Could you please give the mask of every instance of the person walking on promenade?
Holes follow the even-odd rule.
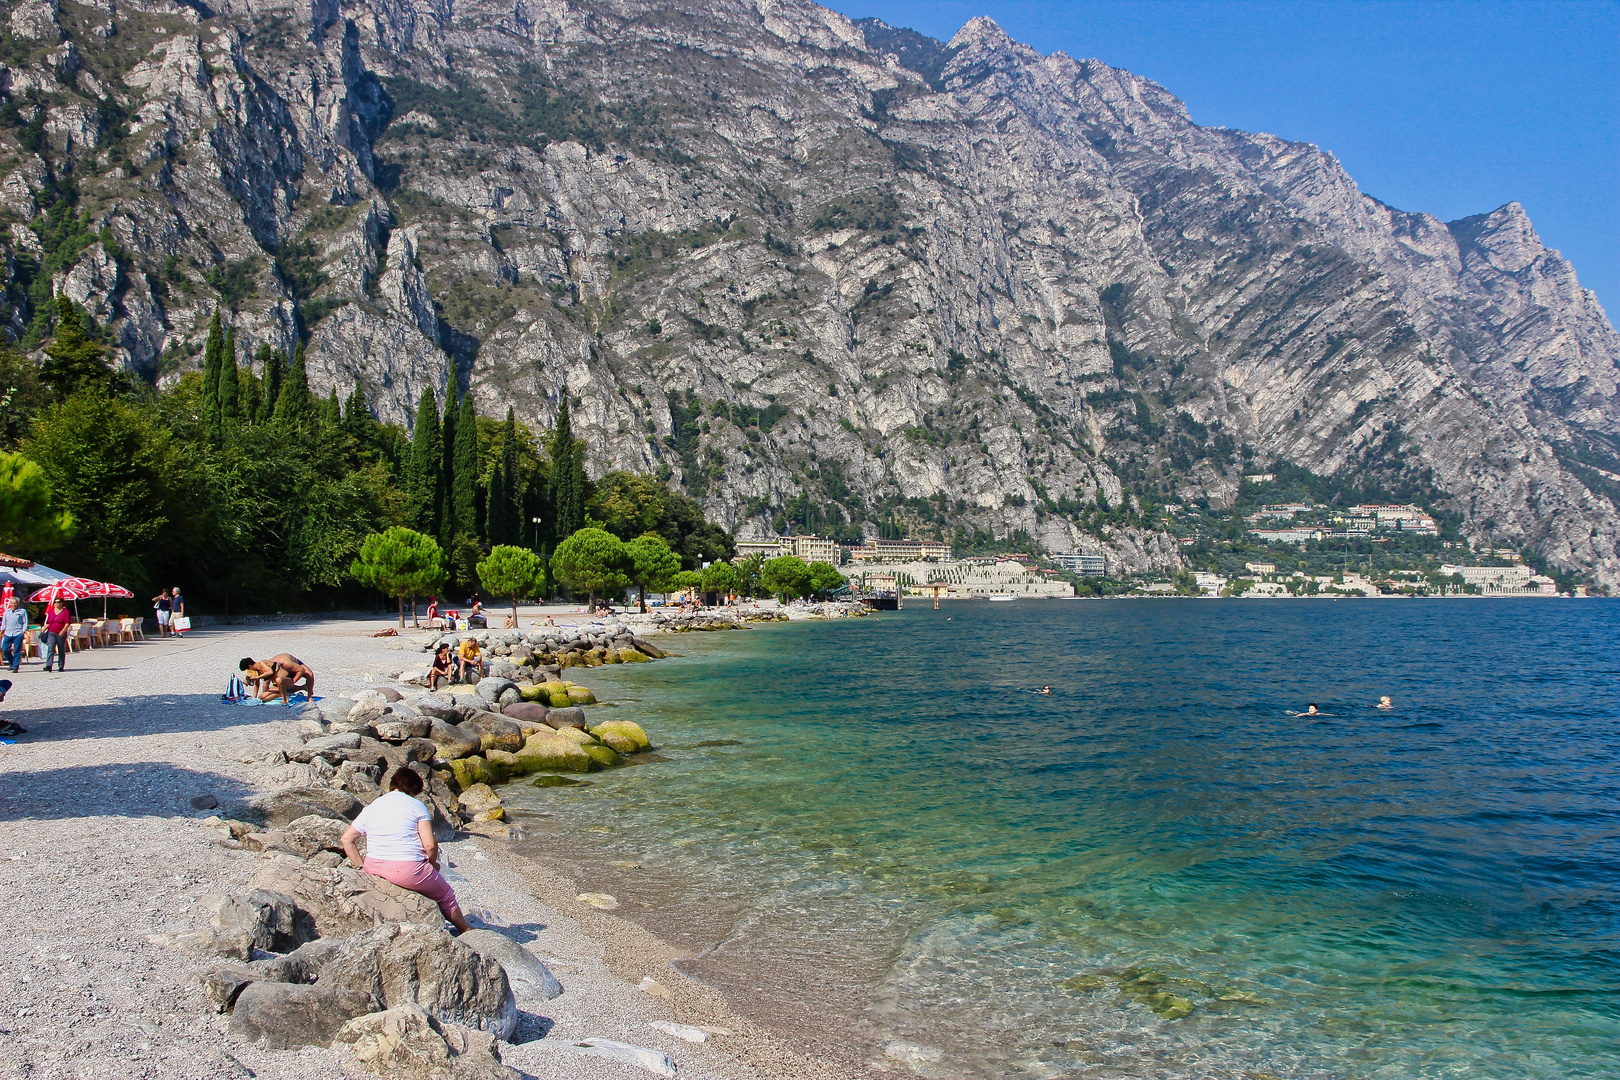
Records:
[[[168,589],[162,589],[159,594],[152,599],[157,620],[160,638],[168,635],[172,613],[172,604]]]
[[[170,591],[171,599],[171,628],[176,636],[181,636],[185,629],[189,629],[189,620],[185,613],[185,607],[184,600],[179,587],[175,587]],[[183,619],[187,620],[183,624],[179,621]]]
[[[3,612],[0,612],[0,663],[8,666],[13,673],[19,672],[24,636],[27,630],[28,614],[26,608],[21,607],[14,596],[5,600]]]
[[[50,672],[54,656],[57,672],[65,671],[65,658],[67,650],[66,632],[71,620],[71,615],[65,604],[59,599],[52,599],[46,611],[43,636],[44,644],[43,653],[45,670]]]
[[[410,767],[398,767],[390,781],[390,792],[373,800],[342,833],[341,844],[352,866],[406,889],[424,895],[437,902],[443,916],[461,933],[471,929],[460,908],[453,889],[438,870],[439,847],[432,831],[432,815],[418,798],[424,787],[422,777]],[[367,837],[367,851],[363,860],[358,851],[358,837]]]

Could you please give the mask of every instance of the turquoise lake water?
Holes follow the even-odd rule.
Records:
[[[589,788],[508,788],[507,801],[544,815],[539,849],[564,850],[567,835],[586,838],[580,881],[624,899],[626,910],[693,956],[681,966],[753,1012],[844,1056],[943,1077],[1620,1077],[1620,708],[1615,651],[1620,605],[1604,601],[1170,602],[956,603],[867,618],[668,639],[680,658],[583,674],[619,716],[641,720],[668,761],[592,775]],[[1291,716],[1314,700],[1327,716]],[[1174,995],[1195,1009],[1173,1020]]]

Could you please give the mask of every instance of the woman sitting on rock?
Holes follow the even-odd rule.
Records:
[[[461,932],[471,929],[461,911],[453,889],[438,870],[439,847],[433,833],[431,813],[417,797],[423,790],[423,778],[411,768],[397,768],[390,783],[391,790],[368,805],[342,834],[341,843],[352,865],[407,890],[427,896],[436,902],[445,918]],[[356,841],[363,834],[367,839],[367,853],[362,861]]]
[[[436,690],[442,678],[446,683],[453,681],[455,675],[451,647],[448,643],[441,643],[436,650],[428,676],[429,690]]]

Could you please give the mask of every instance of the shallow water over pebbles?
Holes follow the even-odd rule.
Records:
[[[644,722],[667,761],[592,776],[590,787],[506,790],[507,803],[550,815],[551,835],[534,843],[588,865],[580,880],[618,895],[629,913],[695,957],[683,969],[726,990],[737,1004],[852,1062],[875,1059],[935,1076],[1607,1077],[1620,1074],[1620,714],[1614,650],[1620,603],[1509,601],[959,603],[834,624],[800,624],[672,639],[679,659],[588,674],[616,715]],[[1328,715],[1294,717],[1311,700]],[[1394,712],[1368,707],[1387,692]]]

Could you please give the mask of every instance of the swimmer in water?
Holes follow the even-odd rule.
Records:
[[[1392,699],[1389,695],[1384,695],[1380,697],[1378,704],[1374,707],[1384,710],[1389,710],[1393,708]]]
[[[1301,715],[1312,716],[1320,715],[1317,704],[1315,703],[1309,703],[1306,712]]]
[[[1050,685],[1043,685],[1039,692],[1040,694],[1047,695],[1051,695],[1051,689]]]

